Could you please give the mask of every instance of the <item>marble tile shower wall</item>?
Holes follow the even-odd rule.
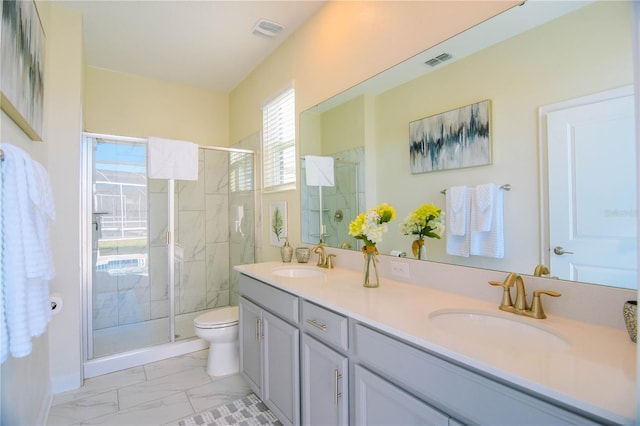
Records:
[[[229,236],[229,156],[227,152],[200,149],[198,181],[180,181],[176,186],[176,247],[175,266],[176,280],[175,303],[176,315],[204,310],[229,304],[229,269],[230,259]]]
[[[365,209],[364,182],[364,148],[355,148],[333,154],[335,187],[323,187],[323,222],[326,227],[325,241],[329,246],[337,247],[346,242],[357,248],[357,241],[347,233],[349,224],[357,214]],[[304,161],[301,170],[301,202],[302,220],[301,224],[303,240],[308,243],[317,243],[319,239],[319,206],[318,187],[306,185]]]

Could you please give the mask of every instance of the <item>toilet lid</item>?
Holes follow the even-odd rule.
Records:
[[[209,311],[195,318],[194,323],[196,327],[205,328],[215,328],[237,323],[239,319],[239,310],[238,306],[230,306],[228,307],[220,308]]]

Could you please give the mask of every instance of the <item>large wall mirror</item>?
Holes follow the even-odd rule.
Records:
[[[426,260],[533,275],[539,263],[550,269],[548,276],[616,287],[637,288],[637,215],[633,88],[632,5],[630,1],[554,2],[530,0],[412,58],[383,73],[300,114],[302,242],[317,243],[321,233],[327,246],[359,249],[358,242],[348,235],[348,224],[358,213],[385,201],[395,207],[398,213],[378,247],[382,254],[403,253],[412,258],[412,236],[403,235],[399,227],[404,218],[423,203],[432,203],[446,211],[444,190],[462,185],[474,189],[483,184],[510,185],[511,191],[502,191],[504,244],[503,257],[475,255],[463,256],[448,254],[446,238],[426,240]],[[491,159],[488,165],[415,173],[410,171],[410,123],[488,99],[490,106]],[[321,188],[305,184],[305,155],[333,157],[335,185]],[[321,214],[323,229],[318,225]]]

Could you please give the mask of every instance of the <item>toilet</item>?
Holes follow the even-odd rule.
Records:
[[[222,376],[237,373],[239,369],[238,340],[239,309],[238,306],[228,306],[209,311],[200,315],[194,319],[195,335],[202,339],[209,342],[209,353],[207,367],[207,373],[211,376]]]

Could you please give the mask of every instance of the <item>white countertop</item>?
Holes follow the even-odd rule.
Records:
[[[284,278],[273,274],[274,269],[288,266],[314,268],[311,264],[302,265],[269,262],[234,267],[240,272],[310,301],[367,324],[464,365],[477,369],[497,378],[617,423],[636,424],[636,345],[630,340],[626,331],[577,321],[549,314],[545,320],[532,319],[500,311],[498,307],[500,296],[494,303],[381,277],[380,288],[370,289],[362,287],[362,273],[341,268],[322,270],[322,276],[302,278]],[[481,311],[519,321],[550,331],[568,342],[567,347],[550,350],[542,349],[523,350],[507,342],[490,345],[471,336],[448,333],[428,318],[433,312],[448,309]]]

